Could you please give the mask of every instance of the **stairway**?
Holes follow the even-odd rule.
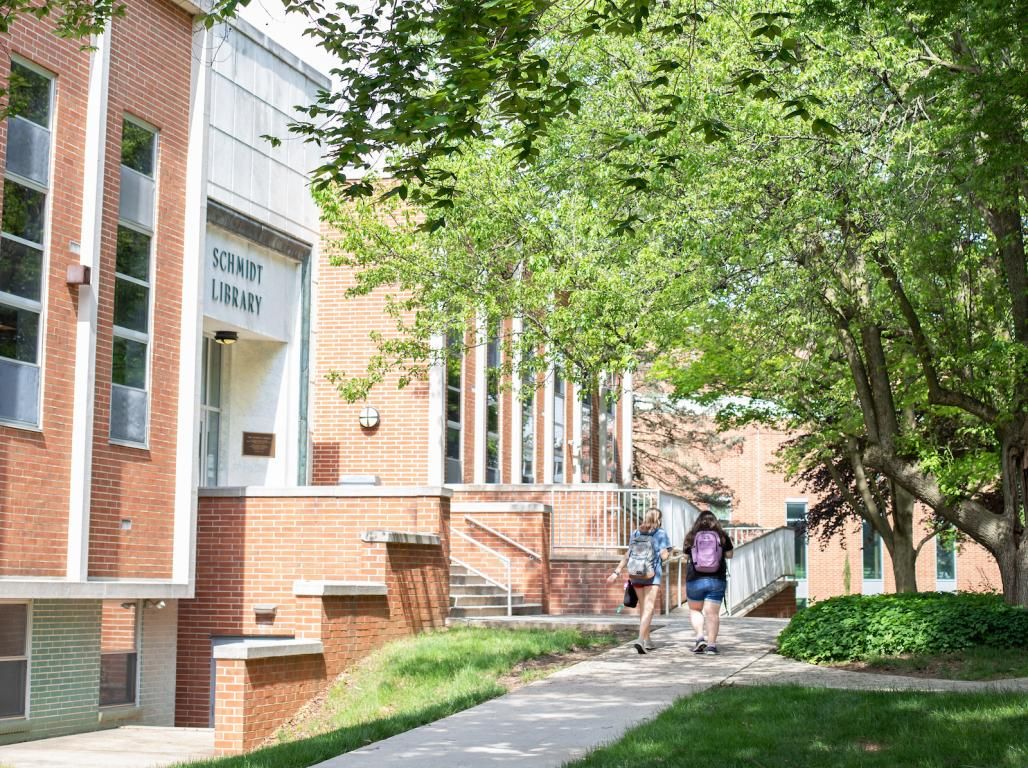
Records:
[[[507,591],[489,582],[482,577],[469,572],[465,567],[450,562],[450,607],[449,614],[451,618],[470,618],[503,616],[507,615]],[[511,594],[512,615],[537,615],[543,613],[541,604],[526,603],[524,595]]]

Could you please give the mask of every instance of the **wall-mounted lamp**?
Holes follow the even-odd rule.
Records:
[[[67,266],[66,280],[66,284],[70,286],[76,286],[89,285],[91,281],[91,268],[86,265],[74,263]]]
[[[146,609],[163,610],[166,606],[165,600],[144,599],[143,604],[143,608]]]
[[[358,419],[360,426],[364,429],[373,429],[379,425],[380,419],[378,411],[374,408],[369,406],[365,406],[360,410]]]
[[[220,330],[215,332],[214,338],[215,342],[227,346],[235,343],[238,339],[238,334],[236,331],[224,330]]]

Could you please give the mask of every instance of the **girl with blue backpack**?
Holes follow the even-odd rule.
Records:
[[[687,567],[686,588],[691,623],[696,633],[692,652],[713,655],[718,654],[717,642],[721,605],[724,599],[727,585],[727,560],[733,556],[733,544],[713,512],[706,511],[700,514],[685,538],[683,550],[688,559]]]
[[[628,549],[616,568],[607,579],[608,584],[620,577],[622,570],[627,570],[628,580],[639,595],[640,621],[639,637],[634,644],[637,653],[643,654],[656,648],[650,638],[650,627],[656,605],[661,582],[662,564],[670,555],[670,541],[666,532],[661,526],[661,510],[652,506],[646,513],[638,528],[631,534]]]

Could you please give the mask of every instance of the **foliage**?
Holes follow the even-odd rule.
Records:
[[[455,628],[445,632],[424,634],[391,643],[378,651],[343,676],[329,692],[322,718],[307,724],[297,734],[279,734],[287,741],[240,756],[190,762],[184,765],[193,768],[302,768],[458,712],[506,692],[497,680],[522,661],[544,655],[564,653],[576,648],[614,645],[613,636],[583,634],[576,630],[493,630],[478,628]]]
[[[653,720],[629,731],[622,739],[569,764],[566,768],[653,768],[684,765],[706,765],[730,768],[794,768],[806,765],[821,768],[866,768],[980,766],[1019,768],[1028,762],[1028,707],[1022,694],[846,691],[784,686],[718,687],[680,700]]]
[[[905,595],[841,596],[816,603],[796,615],[779,637],[779,651],[785,656],[811,662],[847,661],[905,654],[940,654],[981,646],[1028,649],[1028,610],[1022,607],[1006,605],[998,595],[975,593],[918,593]]]

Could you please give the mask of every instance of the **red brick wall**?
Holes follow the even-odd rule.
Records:
[[[790,584],[772,597],[749,612],[746,616],[753,617],[790,618],[797,612],[796,590],[794,584]]]
[[[213,636],[287,635],[322,639],[325,645],[323,685],[352,662],[391,638],[443,626],[448,608],[448,557],[446,543],[449,519],[449,501],[440,497],[225,498],[203,497],[199,504],[196,599],[180,602],[176,724],[202,727],[208,724],[211,642]],[[320,599],[293,596],[293,581],[302,580],[384,581],[388,596]],[[441,534],[444,546],[387,545],[361,542],[361,533],[375,528]],[[275,720],[248,717],[247,733],[268,733],[296,710],[283,703]],[[274,621],[258,623],[252,610],[255,603],[279,606]],[[309,698],[305,682],[289,702]],[[290,680],[300,673],[282,672]]]
[[[126,15],[113,23],[107,127],[107,156],[100,274],[95,278],[99,286],[92,502],[90,518],[90,577],[170,578],[172,566],[178,399],[178,372],[182,286],[190,81],[192,57],[192,20],[188,13],[167,1],[128,0]],[[159,129],[154,257],[156,262],[150,348],[149,449],[111,445],[109,439],[114,281],[120,178],[121,130],[126,113]],[[120,520],[132,519],[131,530],[122,530]]]
[[[136,649],[136,607],[125,608],[121,604],[125,601],[118,600],[103,601],[101,617],[101,652],[109,652],[132,651]]]
[[[53,167],[49,197],[47,269],[43,285],[44,325],[40,353],[45,372],[41,380],[42,430],[36,431],[0,426],[0,576],[64,576],[66,567],[74,361],[77,314],[77,291],[66,286],[66,266],[79,258],[67,246],[81,240],[82,154],[84,140],[89,57],[76,41],[56,39],[49,23],[21,14],[8,34],[0,35],[0,87],[8,85],[10,54],[16,54],[56,75],[52,141]],[[0,119],[0,172],[5,161],[7,121]]]

